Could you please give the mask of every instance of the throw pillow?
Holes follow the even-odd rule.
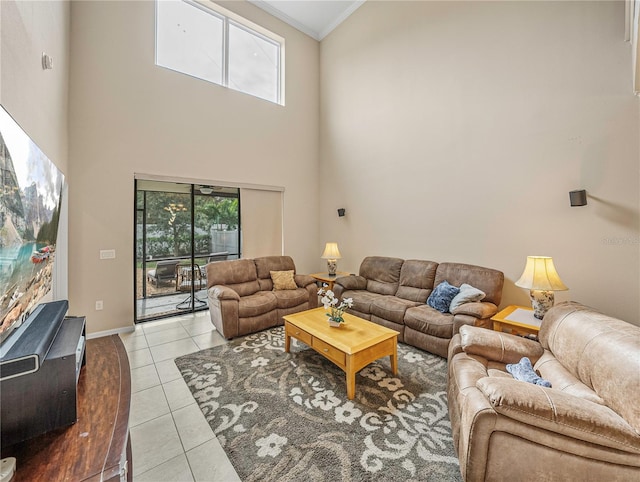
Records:
[[[273,283],[273,290],[293,290],[298,289],[294,279],[294,270],[288,270],[286,271],[270,271],[270,275],[272,279]]]
[[[507,364],[506,369],[516,380],[523,381],[545,387],[551,388],[551,383],[537,375],[532,366],[531,362],[528,357],[523,357],[518,364]]]
[[[454,309],[461,305],[466,303],[479,301],[485,298],[486,294],[482,291],[468,284],[464,283],[460,286],[460,291],[452,300],[449,309],[452,313]]]
[[[443,313],[447,313],[452,300],[460,291],[460,288],[454,286],[445,281],[443,281],[435,288],[427,300],[427,304],[431,307]]]

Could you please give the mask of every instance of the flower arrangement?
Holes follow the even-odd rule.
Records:
[[[338,300],[332,290],[325,289],[326,285],[324,287],[318,290],[318,295],[322,297],[320,301],[323,305],[325,309],[330,310],[330,312],[325,314],[329,317],[329,321],[339,324],[344,322],[343,314],[346,309],[353,307],[353,302],[352,298],[344,298],[340,304],[338,304]]]

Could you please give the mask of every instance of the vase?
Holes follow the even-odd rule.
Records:
[[[332,327],[336,327],[340,328],[343,323],[341,322],[335,321],[331,319],[328,320],[330,326]]]

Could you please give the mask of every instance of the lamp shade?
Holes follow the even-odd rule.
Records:
[[[539,256],[528,256],[525,268],[520,278],[515,283],[516,286],[532,290],[547,291],[561,291],[568,290],[567,286],[562,282],[555,268],[551,257]]]
[[[323,259],[340,259],[341,255],[339,251],[338,246],[336,242],[327,242],[323,253],[321,257]]]

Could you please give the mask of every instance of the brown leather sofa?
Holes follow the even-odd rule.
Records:
[[[296,289],[274,290],[270,272],[295,270],[295,264],[290,256],[271,256],[252,259],[231,260],[211,263],[206,266],[209,310],[211,319],[217,331],[224,337],[228,339],[252,333],[283,324],[282,316],[317,307],[318,302],[316,282],[311,276],[294,274]]]
[[[566,481],[640,481],[640,328],[626,322],[604,315],[578,303],[566,302],[553,307],[543,318],[538,342],[503,333],[466,326],[452,340],[449,351],[448,384],[448,401],[454,441],[460,461],[461,473],[466,481]],[[507,363],[518,363],[526,355],[540,376],[551,383],[551,389],[514,379],[505,369]]]
[[[501,300],[504,276],[500,271],[462,263],[439,263],[423,260],[405,260],[398,258],[372,256],[365,258],[361,264],[358,276],[338,277],[334,284],[334,292],[338,298],[353,298],[353,306],[348,312],[400,332],[398,340],[446,358],[449,341],[462,325],[490,326],[490,318],[496,314]],[[466,283],[483,291],[487,295],[482,301],[467,303],[453,310],[453,313],[443,313],[427,305],[426,301],[434,288],[444,280],[456,286]]]

